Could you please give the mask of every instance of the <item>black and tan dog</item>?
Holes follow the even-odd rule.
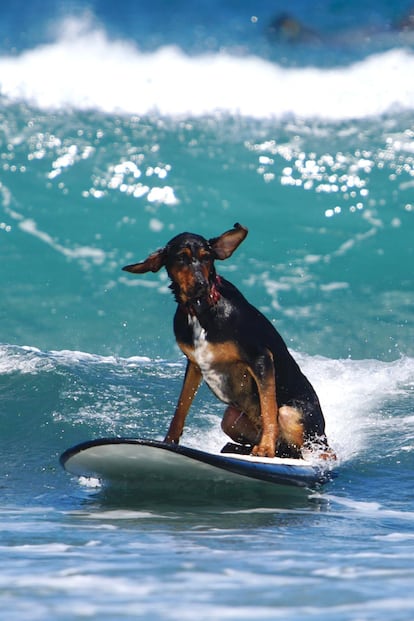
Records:
[[[323,457],[335,457],[327,444],[324,419],[318,398],[312,386],[290,354],[283,340],[270,322],[242,296],[236,287],[216,273],[214,261],[228,259],[246,236],[247,228],[235,223],[234,228],[215,238],[208,240],[201,236],[188,233],[178,234],[164,247],[151,254],[145,261],[124,267],[126,271],[138,274],[157,271],[165,267],[172,282],[170,286],[178,305],[174,319],[174,330],[177,343],[188,359],[184,382],[175,412],[165,439],[166,443],[178,443],[183,430],[186,416],[203,377],[215,396],[227,404],[221,427],[232,440],[243,445],[250,445],[249,451],[254,455],[272,457],[276,454],[281,456],[300,457],[302,449],[314,444],[319,445]]]

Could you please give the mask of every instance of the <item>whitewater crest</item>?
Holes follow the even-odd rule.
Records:
[[[374,55],[348,66],[328,69],[314,68],[286,68],[257,56],[220,52],[189,56],[176,46],[164,46],[152,52],[144,52],[131,42],[110,39],[104,29],[97,27],[90,19],[66,20],[60,25],[55,42],[26,51],[19,56],[0,56],[0,94],[10,101],[25,101],[42,109],[95,109],[107,113],[147,115],[154,113],[169,117],[197,117],[219,113],[259,119],[280,118],[292,115],[307,119],[317,118],[332,121],[373,117],[397,109],[414,109],[414,84],[411,78],[414,71],[414,58],[407,50],[395,49]]]

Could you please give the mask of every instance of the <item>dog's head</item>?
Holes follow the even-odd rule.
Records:
[[[181,233],[169,241],[165,247],[158,250],[151,254],[142,262],[123,267],[123,270],[138,274],[150,272],[156,272],[165,267],[172,282],[171,286],[178,304],[189,305],[199,300],[206,299],[210,296],[215,283],[216,275],[214,264],[215,259],[223,260],[229,258],[247,235],[249,230],[236,222],[233,229],[227,231],[218,237],[207,240],[202,236],[190,233]]]

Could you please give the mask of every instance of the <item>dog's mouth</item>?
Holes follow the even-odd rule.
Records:
[[[206,281],[207,282],[198,282],[190,289],[188,293],[188,297],[190,300],[197,301],[208,298],[210,289],[211,287],[210,283]]]
[[[189,306],[201,307],[207,303],[208,303],[210,286],[207,284],[198,284],[185,292],[181,291],[181,296],[185,304]]]
[[[214,305],[218,300],[220,296],[214,283],[206,282],[199,282],[189,289],[178,288],[173,282],[171,286],[175,294],[177,301],[189,309],[192,309],[199,312]]]

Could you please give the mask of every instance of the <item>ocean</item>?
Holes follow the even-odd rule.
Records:
[[[0,598],[2,614],[8,621],[131,620],[262,620],[411,621],[414,614],[414,406],[414,29],[411,1],[301,0],[253,3],[246,0],[150,2],[3,0],[0,9],[0,251],[1,255],[0,392],[1,449]],[[328,437],[338,456],[337,476],[323,488],[238,498],[192,496],[186,503],[141,498],[139,492],[109,493],[98,481],[72,479],[59,465],[59,454],[80,441],[110,436],[164,438],[184,376],[185,362],[173,339],[172,320],[175,306],[165,272],[136,277],[121,271],[123,265],[141,260],[183,230],[214,238],[237,222],[250,228],[247,239],[230,259],[217,265],[219,272],[232,281],[276,326],[319,394],[326,420]],[[182,443],[216,451],[227,441],[219,426],[224,407],[203,385],[189,414]]]

